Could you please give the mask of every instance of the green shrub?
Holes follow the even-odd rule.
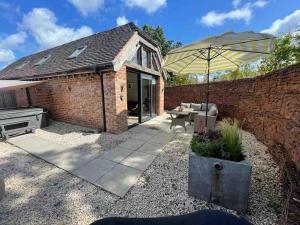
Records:
[[[220,135],[217,133],[210,133],[207,135],[200,135],[194,136],[191,142],[191,147],[192,151],[202,156],[209,157],[222,158],[222,143],[220,139]]]
[[[244,159],[244,157],[242,153],[242,143],[241,138],[239,125],[238,121],[234,121],[229,119],[225,119],[219,123],[220,131],[222,138],[223,145],[223,149],[228,155],[228,159],[235,161],[240,161]]]
[[[206,134],[201,135],[197,135],[193,137],[190,145],[193,152],[205,157],[211,157],[225,159],[235,161],[240,161],[244,159],[242,152],[242,146],[239,125],[237,121],[228,120],[224,120],[220,122],[219,131],[215,132],[210,132]]]

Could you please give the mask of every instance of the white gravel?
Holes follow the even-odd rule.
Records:
[[[0,142],[0,176],[4,176],[7,190],[5,197],[0,204],[0,224],[6,225],[19,224],[50,224],[54,225],[59,224],[81,225],[90,223],[97,219],[109,216],[138,216],[145,217],[182,214],[206,208],[219,209],[235,213],[221,207],[197,200],[187,195],[187,152],[191,134],[178,133],[172,141],[165,147],[164,152],[160,155],[143,175],[138,182],[123,199],[117,197],[41,160],[36,158],[21,150],[6,143]],[[243,143],[253,165],[253,172],[251,188],[249,211],[247,218],[255,224],[275,224],[277,217],[270,203],[281,201],[281,187],[279,181],[279,170],[267,153],[267,148],[255,139],[253,135],[243,131]],[[123,135],[100,134],[93,134],[82,132],[82,127],[59,123],[55,123],[46,129],[37,131],[37,135],[71,146],[81,145],[90,151],[101,151],[114,146],[128,139],[132,133],[126,131]]]

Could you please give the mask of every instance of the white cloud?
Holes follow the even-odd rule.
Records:
[[[160,8],[166,6],[167,2],[167,0],[122,0],[124,1],[126,6],[131,7],[136,7],[144,9],[148,14],[154,13],[155,12]]]
[[[99,9],[103,8],[104,4],[104,0],[68,0],[69,2],[75,6],[82,15],[86,16],[90,13],[94,13],[98,11]]]
[[[258,0],[251,5],[254,7],[262,8],[265,7],[268,3],[268,1],[262,0]]]
[[[232,3],[232,5],[236,8],[240,5],[241,1],[242,0],[233,0]]]
[[[266,29],[260,32],[276,35],[281,35],[290,32],[295,32],[297,28],[299,31],[300,27],[300,10],[296,10],[291,14],[282,19],[278,19],[273,22],[270,28]]]
[[[221,12],[211,11],[199,19],[198,18],[197,23],[200,23],[205,25],[209,27],[219,26],[224,24],[226,20],[242,20],[248,23],[252,17],[254,7],[255,8],[262,8],[267,5],[268,2],[265,0],[258,0],[252,3],[247,3],[242,6],[242,7],[238,8],[241,2],[241,0],[233,0],[233,2],[232,3],[235,9],[232,10],[228,12]]]
[[[24,16],[23,20],[21,25],[22,29],[25,29],[29,31],[42,48],[48,48],[63,44],[92,34],[93,32],[91,28],[86,26],[83,26],[77,29],[63,26],[57,24],[57,18],[53,12],[46,8],[35,8]]]
[[[20,32],[4,37],[6,38],[0,38],[0,48],[13,48],[13,49],[17,47],[24,42],[27,36],[25,32]]]
[[[218,26],[222,25],[227,20],[244,20],[245,22],[249,22],[250,18],[251,20],[252,12],[249,7],[243,7],[245,8],[237,9],[233,10],[226,13],[220,13],[213,11],[210,12],[203,16],[199,22],[209,27]]]
[[[15,56],[15,55],[12,50],[8,49],[0,49],[0,63],[8,63],[14,61],[16,57]]]
[[[0,63],[4,63],[2,62],[8,63],[16,59],[14,52],[12,51],[17,48],[22,44],[24,43],[27,36],[25,32],[20,32],[4,37],[5,38],[0,38]]]
[[[127,24],[129,22],[127,18],[124,16],[119,16],[118,18],[117,16],[116,22],[117,26],[121,26]]]

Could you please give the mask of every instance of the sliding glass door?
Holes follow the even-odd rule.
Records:
[[[141,74],[140,85],[140,106],[141,111],[140,114],[140,118],[141,122],[144,122],[148,120],[152,117],[155,116],[156,110],[156,80],[151,75]]]

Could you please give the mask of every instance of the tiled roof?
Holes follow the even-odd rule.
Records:
[[[138,31],[140,35],[145,36],[143,32],[132,23],[124,25],[107,31],[96,33],[90,36],[79,39],[53,48],[24,57],[8,66],[1,71],[0,72],[0,79],[17,79],[37,77],[41,77],[57,73],[72,71],[88,67],[106,65],[110,65],[113,60],[122,48],[135,32]],[[75,58],[69,59],[68,58],[76,49],[83,46],[87,46],[85,50]],[[36,66],[34,65],[44,57],[50,56],[43,64]],[[22,67],[21,65],[27,62],[29,62]]]

